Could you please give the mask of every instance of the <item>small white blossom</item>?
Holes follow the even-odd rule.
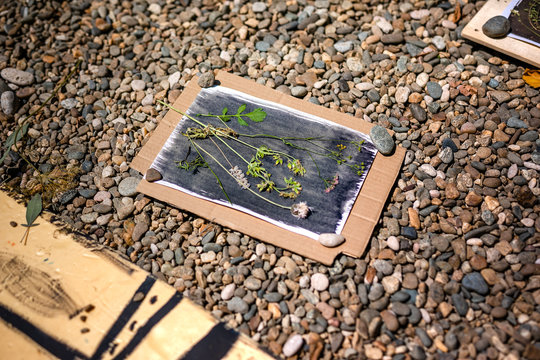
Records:
[[[304,219],[309,215],[310,211],[310,209],[306,202],[299,202],[301,203],[294,204],[292,205],[291,210],[291,214],[295,217],[300,219]]]

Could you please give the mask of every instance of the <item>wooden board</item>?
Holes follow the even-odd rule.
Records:
[[[489,0],[465,27],[462,32],[463,37],[518,59],[534,66],[540,69],[540,48],[531,44],[509,37],[498,39],[494,39],[487,36],[482,32],[482,27],[487,20],[494,16],[500,15],[509,4],[510,0]]]
[[[25,232],[25,207],[0,191],[0,226],[3,230],[0,240],[0,358],[5,359],[159,359],[273,359],[270,355],[260,350],[253,341],[218,322],[204,309],[188,300],[165,283],[156,279],[106,248],[102,248],[83,238],[70,234],[42,218],[36,221],[39,225],[31,228],[27,246],[19,242]]]
[[[202,199],[157,183],[150,183],[143,180],[139,183],[137,190],[150,196],[196,214],[210,220],[253,237],[315,260],[330,266],[338,254],[342,253],[355,257],[362,256],[380,216],[385,203],[399,173],[406,151],[403,147],[397,146],[394,154],[387,156],[377,154],[341,234],[347,239],[342,245],[334,248],[326,248],[313,239],[293,232],[240,211]],[[362,120],[282,93],[249,80],[224,72],[219,72],[216,78],[222,86],[314,115],[361,132],[367,135],[374,124]],[[181,115],[171,110],[166,114],[139,153],[133,160],[130,166],[144,175],[167,139],[181,119]],[[173,106],[178,109],[185,111],[195,99],[200,90],[195,76],[188,84]]]

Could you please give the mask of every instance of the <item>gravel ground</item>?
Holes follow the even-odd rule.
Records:
[[[75,188],[61,194],[51,207],[66,223],[117,250],[209,310],[217,318],[249,336],[278,356],[307,359],[360,358],[423,359],[427,358],[532,359],[540,358],[540,271],[539,262],[540,212],[538,175],[540,171],[540,93],[522,80],[525,65],[462,39],[460,31],[485,2],[445,2],[298,0],[264,2],[164,0],[134,1],[5,1],[0,4],[1,136],[3,143],[15,127],[15,122],[39,106],[80,58],[83,62],[75,75],[38,117],[33,117],[22,152],[44,172],[57,168],[79,170]],[[217,70],[228,71],[277,90],[395,130],[395,141],[408,150],[399,178],[363,259],[340,256],[330,268],[265,243],[136,193],[135,187],[141,175],[128,166],[166,112],[155,100],[174,101],[193,75]],[[20,193],[35,186],[35,172],[12,151],[0,169],[1,180]]]

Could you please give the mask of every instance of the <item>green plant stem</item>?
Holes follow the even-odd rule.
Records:
[[[215,177],[222,191],[229,202],[231,205],[232,203],[232,201],[230,199],[223,186],[220,179],[219,178],[208,164],[202,155],[199,151],[199,147],[190,139],[189,139],[191,143],[194,147],[198,154],[207,164],[209,169]],[[206,153],[209,154],[214,160],[216,159],[207,152],[204,149],[200,148],[202,150]]]
[[[273,205],[277,206],[281,208],[290,210],[292,208],[291,207],[283,205],[280,204],[268,199],[256,192],[249,188],[245,189],[251,192],[251,193],[268,202]],[[216,162],[216,163],[232,177],[234,178],[224,166],[210,153],[203,148],[191,141],[193,145],[197,148],[197,147]]]

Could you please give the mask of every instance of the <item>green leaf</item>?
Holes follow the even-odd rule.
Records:
[[[5,148],[9,150],[10,147],[15,143],[15,139],[16,131],[15,131],[9,135],[7,139],[5,144]]]
[[[242,114],[246,108],[246,106],[247,105],[243,104],[238,108],[237,113],[238,114]]]
[[[228,111],[228,109],[226,106],[224,109],[223,107],[222,114],[222,115],[226,115]]]
[[[15,141],[19,141],[22,137],[26,135],[29,127],[29,123],[25,123],[22,127],[21,131],[19,133],[20,136],[17,136],[17,140]]]
[[[262,108],[256,108],[251,112],[243,115],[249,117],[252,121],[257,122],[261,122],[265,119],[267,114],[266,113]]]
[[[0,165],[2,165],[5,159],[9,153],[10,150],[6,150],[0,159]]]
[[[42,199],[40,194],[38,193],[39,194],[35,194],[29,202],[27,206],[26,215],[27,226],[32,226],[32,225],[42,211]]]
[[[238,118],[238,123],[243,126],[248,126],[248,123],[240,116],[236,117]]]

